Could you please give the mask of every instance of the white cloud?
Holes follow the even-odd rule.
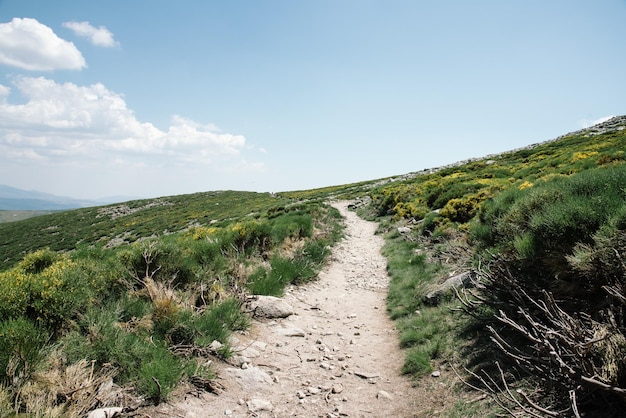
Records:
[[[61,39],[47,26],[31,18],[14,18],[10,23],[0,23],[0,64],[6,65],[33,71],[46,71],[60,69],[69,69],[76,70],[86,67],[85,59],[73,43]]]
[[[65,27],[72,30],[77,36],[84,37],[90,40],[94,45],[106,47],[112,47],[120,45],[114,38],[113,34],[104,26],[94,27],[87,21],[78,22],[74,21],[69,21],[62,24]]]
[[[580,121],[580,123],[584,129],[595,125],[601,123],[605,122],[614,117],[614,114],[610,116],[602,117],[594,120],[584,119]]]
[[[13,85],[28,100],[23,104],[11,104],[8,99],[0,102],[0,160],[10,157],[23,159],[26,163],[30,158],[60,163],[71,161],[94,162],[115,164],[121,161],[129,161],[133,164],[176,165],[190,164],[229,167],[242,164],[254,170],[259,169],[258,165],[246,163],[241,155],[245,148],[246,141],[243,136],[216,132],[217,128],[213,125],[204,125],[179,116],[173,116],[171,125],[167,131],[161,131],[150,123],[137,120],[132,110],[127,107],[123,96],[109,90],[100,83],[83,87],[72,83],[59,83],[43,77],[20,77],[13,78]]]

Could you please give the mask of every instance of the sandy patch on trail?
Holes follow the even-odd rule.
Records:
[[[216,364],[220,381],[226,389],[219,395],[204,393],[198,395],[188,394],[147,411],[150,417],[320,417],[412,417],[417,409],[410,380],[399,374],[404,357],[398,346],[397,331],[386,313],[385,302],[388,279],[385,258],[379,253],[384,240],[374,234],[377,224],[362,219],[347,209],[348,202],[338,202],[333,204],[341,211],[346,223],[345,239],[334,247],[332,259],[314,283],[288,289],[283,299],[293,307],[295,314],[283,319],[255,321],[246,335],[236,334],[234,342],[235,355],[230,364]]]

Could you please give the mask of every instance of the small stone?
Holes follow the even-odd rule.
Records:
[[[228,409],[224,411],[224,415],[229,416],[231,416],[233,413],[233,411]]]
[[[307,396],[306,395],[304,391],[297,391],[297,393],[296,394],[299,399],[303,399]]]
[[[327,370],[331,370],[332,368],[332,367],[329,363],[323,362],[321,364],[320,362],[320,367],[323,369]]]
[[[93,410],[88,414],[88,418],[106,418],[114,416],[117,414],[121,414],[123,409],[124,408],[118,407],[109,407],[107,408],[102,408],[94,410]]]
[[[387,392],[383,390],[380,390],[377,394],[377,398],[380,399],[392,400],[392,396]]]
[[[209,345],[208,349],[213,352],[216,352],[223,347],[223,344],[216,340],[215,340]]]
[[[359,371],[355,371],[354,374],[359,377],[365,379],[374,379],[379,377],[379,374],[374,372],[367,372]]]
[[[308,393],[312,395],[316,395],[321,393],[321,389],[314,387],[308,387],[307,389]]]
[[[441,372],[439,371],[433,371],[431,374],[431,376],[436,378],[441,376]]]
[[[349,317],[346,318],[351,319],[356,318],[357,316],[357,315],[353,313],[347,316]]]
[[[338,394],[342,392],[344,388],[343,389],[343,385],[339,384],[334,384],[336,385],[333,385],[331,390],[333,394]]]
[[[273,405],[269,401],[262,399],[256,398],[252,398],[254,399],[250,399],[247,403],[247,406],[250,412],[254,412],[252,413],[263,411],[272,411],[273,409]]]
[[[283,328],[276,330],[277,333],[284,336],[289,337],[305,337],[305,334],[306,335],[304,331],[296,327],[286,327],[288,328]]]

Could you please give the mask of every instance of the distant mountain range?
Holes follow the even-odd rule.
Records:
[[[37,191],[28,191],[4,185],[0,185],[0,210],[62,210],[104,205],[110,203],[130,200],[134,198],[115,197],[105,198],[94,200],[85,200],[45,193]]]

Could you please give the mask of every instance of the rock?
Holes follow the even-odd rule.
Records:
[[[288,326],[284,328],[278,328],[275,332],[283,336],[292,337],[305,337],[306,333],[301,329],[294,326]]]
[[[215,340],[208,346],[209,351],[213,352],[217,352],[219,350],[223,347],[223,344],[216,340]]]
[[[259,389],[266,388],[268,385],[274,383],[270,375],[257,367],[249,366],[247,369],[235,368],[225,368],[224,373],[232,377],[245,389]]]
[[[108,407],[106,408],[102,408],[96,409],[92,411],[88,414],[87,418],[110,418],[122,416],[121,415],[123,408],[119,407]]]
[[[297,393],[296,394],[299,399],[304,399],[306,397],[306,393],[303,391],[297,391]]]
[[[231,416],[233,413],[233,411],[228,409],[224,411],[224,415],[229,416]]]
[[[260,356],[260,352],[251,347],[248,347],[239,352],[239,353],[241,356],[249,358],[256,358]]]
[[[440,302],[445,293],[454,288],[469,287],[472,285],[473,273],[469,271],[451,277],[448,279],[436,289],[428,293],[424,298],[424,303],[431,306],[437,306]]]
[[[406,234],[410,233],[412,229],[411,228],[406,226],[402,226],[397,228],[398,233],[402,234]]]
[[[230,359],[230,363],[235,366],[240,367],[242,367],[242,365],[247,363],[251,363],[250,359],[244,356],[236,355],[238,356],[234,356]]]
[[[321,389],[320,389],[316,387],[308,387],[307,390],[308,393],[312,395],[316,395],[321,393]]]
[[[441,376],[441,372],[439,371],[433,371],[431,374],[431,376],[436,378]]]
[[[263,352],[265,351],[267,347],[267,343],[260,341],[254,341],[252,344],[252,346]]]
[[[339,384],[334,384],[331,390],[333,394],[338,394],[342,392],[344,390],[343,385]]]
[[[274,296],[266,296],[258,295],[248,300],[245,306],[245,310],[252,313],[252,317],[270,319],[281,318],[285,318],[295,313],[293,307],[282,299]]]
[[[354,374],[355,375],[361,378],[366,379],[374,379],[380,376],[379,375],[378,373],[368,372],[359,371],[355,371]]]
[[[368,205],[372,203],[372,198],[369,196],[364,196],[366,197],[361,197],[353,201],[348,205],[348,209],[353,210],[353,211],[360,208]]]
[[[387,392],[383,390],[379,390],[377,394],[377,398],[380,399],[392,400],[393,399],[391,395]]]
[[[263,399],[255,398],[254,398],[249,400],[246,404],[250,412],[257,413],[255,412],[267,411],[271,411],[273,410],[273,406],[270,401],[268,401]]]

